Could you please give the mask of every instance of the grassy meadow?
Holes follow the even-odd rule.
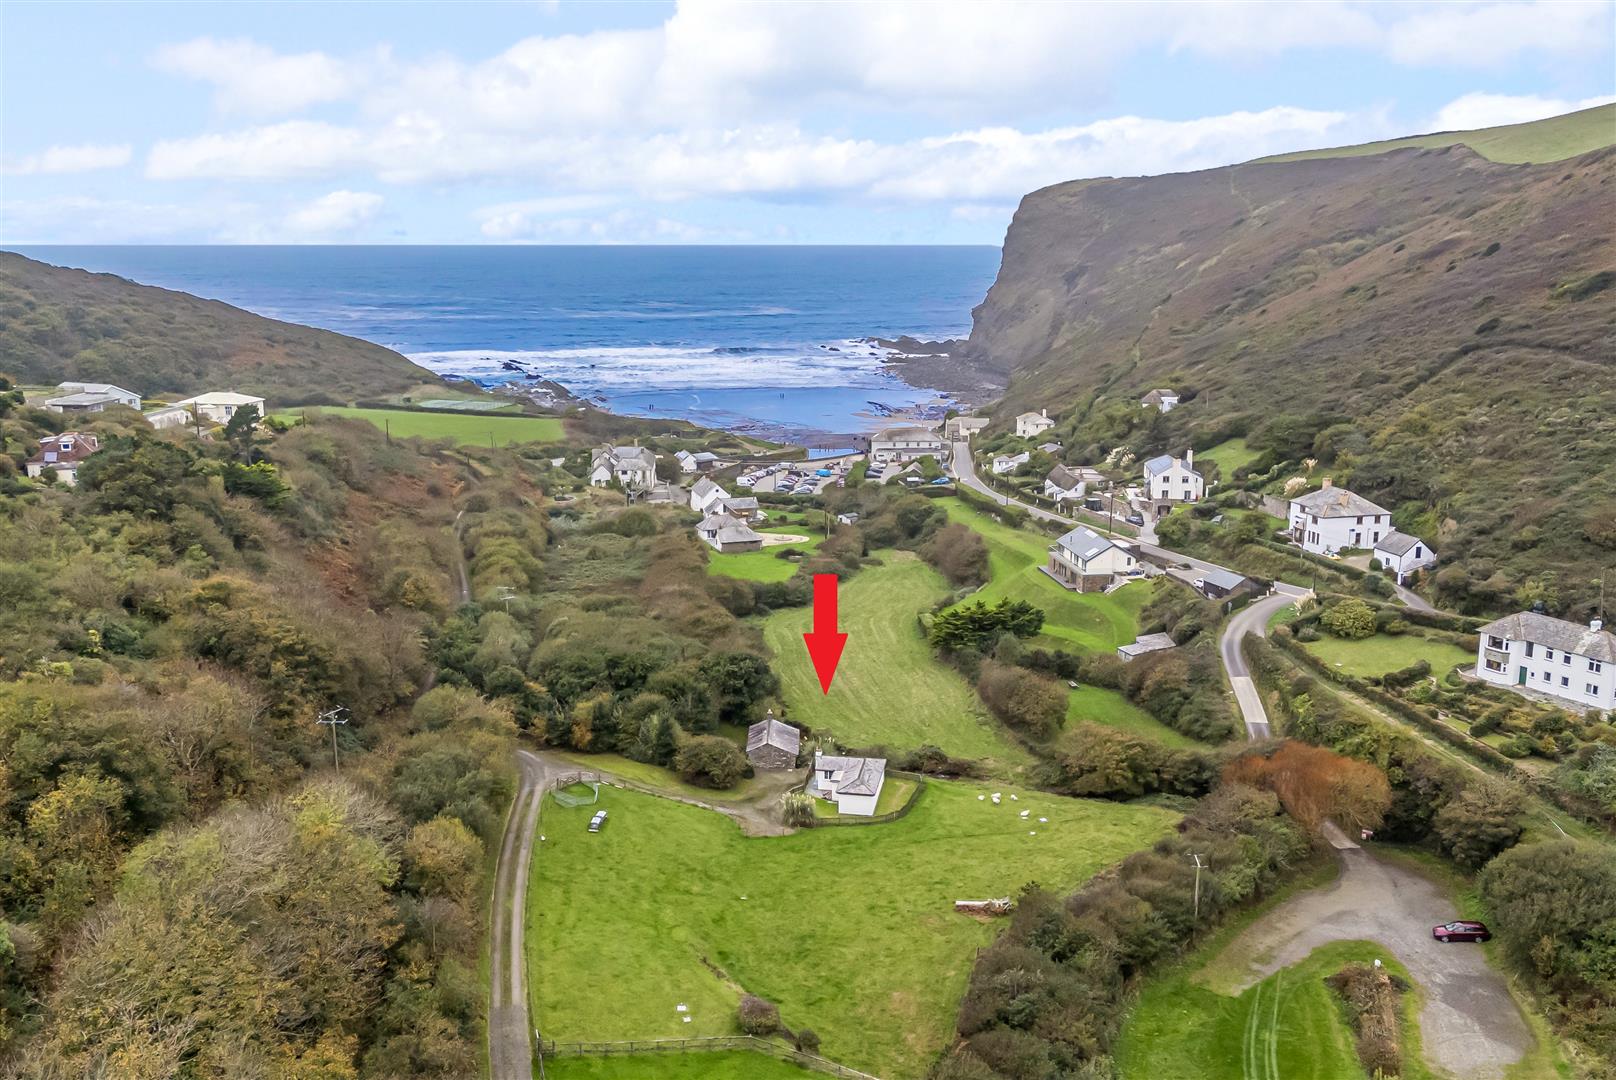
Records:
[[[908,748],[930,743],[954,755],[992,759],[1002,764],[1025,762],[1028,755],[986,715],[969,684],[958,673],[935,660],[916,618],[949,590],[941,576],[911,552],[882,551],[883,566],[867,566],[839,588],[840,628],[850,635],[828,696],[822,692],[801,636],[811,628],[811,608],[780,609],[763,620],[764,638],[773,652],[789,717],[854,745],[884,744]]]
[[[1080,722],[1091,722],[1155,741],[1174,748],[1205,747],[1204,743],[1186,736],[1165,725],[1131,702],[1118,690],[1082,684],[1069,695],[1065,723],[1068,728]]]
[[[1260,456],[1259,452],[1248,447],[1246,439],[1242,437],[1235,437],[1203,451],[1197,451],[1195,456],[1197,463],[1213,462],[1218,465],[1223,479],[1227,481],[1232,477],[1235,470],[1252,462]]]
[[[1046,610],[1046,621],[1038,641],[1049,646],[1082,653],[1112,650],[1137,638],[1137,615],[1152,594],[1148,582],[1131,584],[1109,595],[1071,593],[1042,572],[1053,538],[1044,533],[1012,528],[950,496],[937,501],[947,509],[951,521],[967,525],[984,537],[989,549],[990,582],[970,598],[992,604],[1003,598],[1024,600]]]
[[[814,1028],[828,1057],[892,1080],[918,1078],[949,1038],[977,948],[993,940],[998,927],[952,913],[952,900],[1013,894],[1030,879],[1062,892],[1171,831],[1176,816],[1160,808],[1064,798],[1018,789],[998,807],[977,795],[1013,789],[1001,784],[932,781],[910,814],[895,822],[864,827],[809,830],[782,837],[744,838],[733,821],[710,811],[635,792],[603,788],[599,806],[568,808],[546,801],[528,896],[528,965],[535,1024],[546,1037],[563,1041],[723,1035],[736,1032],[735,1008],[743,989],[778,1003],[786,1026]],[[561,1072],[559,1076],[674,1076],[654,1068],[637,1072]],[[591,836],[584,827],[597,807],[611,810],[607,829]],[[761,1062],[741,1059],[759,1071],[733,1074],[772,1076]]]
[[[1408,147],[1427,148],[1464,144],[1488,160],[1513,164],[1553,162],[1580,155],[1612,144],[1616,125],[1616,105],[1607,104],[1548,119],[1462,132],[1441,132],[1343,147],[1304,151],[1258,159],[1258,163],[1276,163],[1320,158],[1371,155]]]
[[[824,1075],[754,1051],[649,1054],[636,1056],[546,1058],[544,1065],[546,1080],[802,1080]]]
[[[760,551],[725,554],[710,550],[707,569],[709,574],[767,583],[786,581],[794,575],[800,562],[777,557],[782,547],[763,547]],[[823,535],[815,536],[809,527],[797,525],[782,525],[757,530],[766,534],[787,534],[810,537],[807,541],[790,543],[787,547],[804,552],[814,552],[824,540]]]
[[[400,438],[419,436],[429,439],[450,438],[463,445],[488,445],[491,440],[501,446],[529,442],[558,442],[565,438],[562,422],[552,417],[502,416],[449,411],[441,412],[325,406],[317,410],[324,414],[364,419]],[[302,414],[304,409],[274,414],[284,419],[292,419]]]
[[[1321,661],[1347,674],[1368,678],[1376,677],[1405,668],[1423,659],[1430,664],[1433,675],[1440,676],[1456,665],[1475,662],[1475,653],[1452,644],[1429,640],[1412,634],[1394,635],[1379,634],[1360,640],[1341,639],[1325,634],[1318,641],[1304,643],[1304,647]]]

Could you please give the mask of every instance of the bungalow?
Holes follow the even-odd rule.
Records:
[[[603,446],[596,449],[592,455],[589,481],[591,486],[604,487],[615,481],[623,488],[630,491],[646,490],[656,486],[656,457],[650,449],[637,446]]]
[[[837,523],[845,525],[853,525],[858,523],[860,516],[858,512],[851,511],[836,515]]]
[[[749,726],[745,752],[748,759],[755,769],[772,770],[786,770],[795,769],[800,747],[801,734],[799,729],[775,718],[771,709],[764,719]]]
[[[1207,572],[1195,579],[1192,587],[1209,599],[1222,599],[1241,591],[1251,591],[1251,581],[1236,572],[1220,569]]]
[[[1142,397],[1140,403],[1142,407],[1155,407],[1162,413],[1167,413],[1179,404],[1179,396],[1174,390],[1163,388],[1152,390]]]
[[[1037,412],[1027,412],[1017,416],[1015,422],[1015,434],[1020,437],[1034,437],[1055,426],[1055,422],[1048,417],[1046,408]]]
[[[808,788],[809,793],[835,803],[839,813],[857,816],[874,816],[884,780],[886,760],[879,758],[828,756],[816,750]]]
[[[1023,452],[1013,455],[997,455],[989,466],[992,473],[1001,475],[1012,472],[1022,465],[1027,463],[1030,458],[1030,452]]]
[[[1587,626],[1532,612],[1520,612],[1480,627],[1476,673],[1480,681],[1520,691],[1542,693],[1580,710],[1616,708],[1616,638],[1596,617]]]
[[[930,429],[914,426],[886,429],[876,434],[871,441],[871,460],[878,463],[911,462],[930,455],[940,462],[947,461],[948,445],[940,435]]]
[[[690,508],[697,512],[706,513],[719,501],[730,498],[727,491],[709,477],[701,477],[693,486],[690,493]]]
[[[721,513],[710,513],[696,527],[697,536],[716,550],[724,554],[760,551],[762,547],[762,537],[742,521],[730,515]]]
[[[1393,574],[1397,583],[1401,585],[1422,567],[1434,565],[1437,557],[1436,552],[1418,538],[1393,530],[1374,544],[1373,557],[1383,569]]]
[[[32,478],[38,478],[47,470],[51,470],[59,482],[70,486],[76,484],[78,466],[88,457],[99,450],[98,438],[91,434],[70,431],[39,439],[39,451],[25,463],[26,475]]]
[[[1197,502],[1204,496],[1205,484],[1203,476],[1193,468],[1193,450],[1189,450],[1183,459],[1164,454],[1151,458],[1144,463],[1143,469],[1147,498],[1157,502]]]
[[[714,512],[727,514],[744,522],[756,522],[766,519],[766,515],[760,508],[758,499],[752,496],[740,497],[726,497],[718,499],[715,506],[709,508]]]
[[[990,423],[987,417],[959,416],[946,420],[944,426],[944,435],[948,438],[954,440],[968,440],[981,431]]]
[[[1039,451],[1052,456],[1060,453],[1063,448],[1061,443],[1057,441],[1053,441],[1040,444],[1035,448]]]
[[[1079,501],[1083,499],[1089,486],[1099,484],[1104,481],[1104,476],[1097,470],[1084,466],[1070,467],[1058,464],[1049,474],[1044,485],[1044,495],[1057,501]]]
[[[238,410],[251,406],[256,408],[260,418],[268,415],[265,398],[232,392],[210,392],[176,402],[176,406],[188,408],[193,411],[200,420],[216,424],[227,424]]]
[[[687,474],[710,471],[718,467],[719,461],[716,455],[706,451],[693,453],[681,449],[674,455],[681,472]]]
[[[143,418],[153,427],[160,430],[191,425],[195,419],[189,407],[179,405],[169,405],[143,414]]]
[[[1130,549],[1083,526],[1078,526],[1061,536],[1049,549],[1049,561],[1045,569],[1050,576],[1065,587],[1080,592],[1104,590],[1118,575],[1133,573],[1137,567],[1135,556]]]
[[[123,405],[138,411],[141,407],[141,396],[112,384],[77,382],[58,383],[59,396],[47,400],[43,403],[45,408],[58,413],[73,412],[100,412],[112,405]]]
[[[1143,635],[1133,643],[1117,648],[1117,656],[1126,663],[1141,655],[1173,648],[1177,645],[1168,634],[1162,633]]]
[[[1389,511],[1345,489],[1334,488],[1330,478],[1325,478],[1320,489],[1292,499],[1289,505],[1289,523],[1291,536],[1304,550],[1323,555],[1333,555],[1343,548],[1371,548],[1393,531]]]

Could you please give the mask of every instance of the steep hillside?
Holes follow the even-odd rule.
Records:
[[[338,401],[396,393],[424,383],[439,382],[435,375],[392,350],[344,335],[264,318],[221,302],[134,283],[115,276],[54,267],[8,252],[0,252],[0,369],[27,383],[52,384],[66,379],[111,382],[146,395],[199,392],[224,388],[262,394],[278,406],[326,398]]]
[[[1255,163],[1277,163],[1315,158],[1373,155],[1403,148],[1437,148],[1461,143],[1492,161],[1517,164],[1555,162],[1616,143],[1616,104],[1608,104],[1538,121],[1467,131],[1445,131],[1351,146],[1302,151],[1259,159]]]
[[[1011,376],[1000,417],[1037,405],[1059,413],[1073,461],[1124,443],[1140,450],[1214,445],[1233,435],[1248,435],[1270,487],[1313,457],[1324,472],[1399,510],[1399,523],[1431,539],[1467,576],[1450,584],[1476,607],[1505,606],[1535,594],[1568,611],[1591,606],[1602,566],[1616,562],[1616,194],[1616,151],[1601,149],[1555,165],[1513,166],[1488,161],[1461,145],[1438,149],[1236,166],[1189,174],[1066,183],[1027,195],[1009,228],[999,277],[975,315],[967,353],[974,362]],[[1166,416],[1137,407],[1140,395],[1156,385],[1179,389],[1187,403]]]

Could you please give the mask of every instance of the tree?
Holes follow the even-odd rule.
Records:
[[[962,524],[954,523],[939,529],[921,549],[921,555],[955,586],[980,585],[988,578],[988,553],[985,541],[976,531]]]
[[[1379,827],[1391,803],[1390,787],[1385,774],[1374,766],[1307,743],[1288,741],[1269,753],[1247,753],[1224,768],[1224,783],[1243,783],[1276,793],[1290,815],[1310,830],[1317,832],[1325,820],[1331,820],[1350,834]]]
[[[802,1052],[817,1055],[820,1047],[820,1038],[814,1030],[809,1028],[803,1028],[796,1031],[794,1040],[797,1050]]]
[[[764,658],[750,652],[723,652],[709,655],[700,664],[699,673],[705,677],[717,697],[720,718],[725,722],[742,723],[750,720],[756,705],[779,691],[779,680]]]
[[[1373,636],[1376,630],[1374,609],[1362,599],[1350,598],[1338,602],[1326,610],[1320,618],[1321,624],[1334,635],[1346,639],[1363,639]]]
[[[978,694],[991,711],[1002,721],[1035,737],[1046,737],[1058,728],[1065,713],[1068,694],[1065,687],[1054,680],[1026,669],[990,660],[983,662],[977,682]]]
[[[1014,601],[1004,598],[991,608],[981,601],[959,606],[943,612],[934,618],[929,635],[931,645],[946,652],[955,652],[969,648],[978,649],[1002,632],[1008,632],[1022,638],[1034,637],[1042,628],[1045,616],[1044,611],[1025,601]]]
[[[1554,987],[1563,991],[1616,991],[1616,861],[1601,843],[1560,840],[1518,846],[1495,857],[1481,873],[1479,880],[1482,896],[1493,916],[1506,950]]]
[[[1497,854],[1516,843],[1523,832],[1518,819],[1526,803],[1521,792],[1504,781],[1480,776],[1469,784],[1437,812],[1433,821],[1433,831],[1442,847],[1457,862],[1470,869],[1480,868]]]
[[[254,437],[258,423],[262,419],[256,405],[249,404],[234,411],[223,429],[223,437],[243,460],[248,460],[251,455]]]
[[[720,736],[705,735],[689,738],[674,757],[675,768],[679,775],[689,783],[716,789],[726,789],[732,787],[741,780],[749,766],[744,754],[735,744]]]
[[[457,900],[464,900],[475,883],[484,854],[483,846],[478,837],[457,818],[439,817],[415,826],[405,842],[403,850],[406,884],[420,892],[440,895]]]

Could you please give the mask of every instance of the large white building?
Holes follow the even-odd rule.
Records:
[[[1198,502],[1205,494],[1205,483],[1202,474],[1193,468],[1193,450],[1189,450],[1183,459],[1163,454],[1144,462],[1143,471],[1147,499],[1158,502]]]
[[[1118,576],[1134,573],[1137,569],[1137,561],[1131,549],[1086,527],[1078,526],[1061,536],[1049,549],[1049,560],[1045,569],[1050,576],[1065,587],[1079,592],[1102,591]]]
[[[218,424],[227,424],[238,410],[251,406],[256,408],[261,419],[267,415],[266,400],[262,397],[232,392],[209,392],[174,403],[192,412],[203,421]]]
[[[636,446],[603,446],[593,452],[589,480],[591,486],[604,487],[615,481],[626,490],[644,491],[654,487],[656,482],[656,456],[647,448]]]
[[[883,430],[871,438],[870,452],[871,460],[878,463],[907,462],[914,461],[930,455],[940,463],[948,459],[948,444],[941,435],[927,428],[915,426],[907,426]]]
[[[724,500],[730,497],[725,489],[709,477],[700,477],[692,487],[689,499],[690,508],[695,512],[707,513]]]
[[[1015,422],[1015,432],[1018,437],[1034,437],[1055,426],[1055,422],[1048,417],[1046,408],[1037,412],[1028,412],[1018,415]]]
[[[1327,477],[1320,489],[1292,499],[1289,508],[1289,528],[1292,536],[1304,550],[1323,555],[1333,555],[1343,549],[1369,549],[1378,544],[1393,531],[1391,512],[1343,488],[1334,487]]]
[[[1484,683],[1548,695],[1578,710],[1616,710],[1616,635],[1606,630],[1597,618],[1586,626],[1533,612],[1520,612],[1480,627],[1476,674]]]
[[[141,407],[141,396],[112,384],[67,381],[58,384],[59,395],[44,401],[43,405],[47,410],[60,413],[75,412],[100,412],[109,406],[122,405],[138,411]]]

